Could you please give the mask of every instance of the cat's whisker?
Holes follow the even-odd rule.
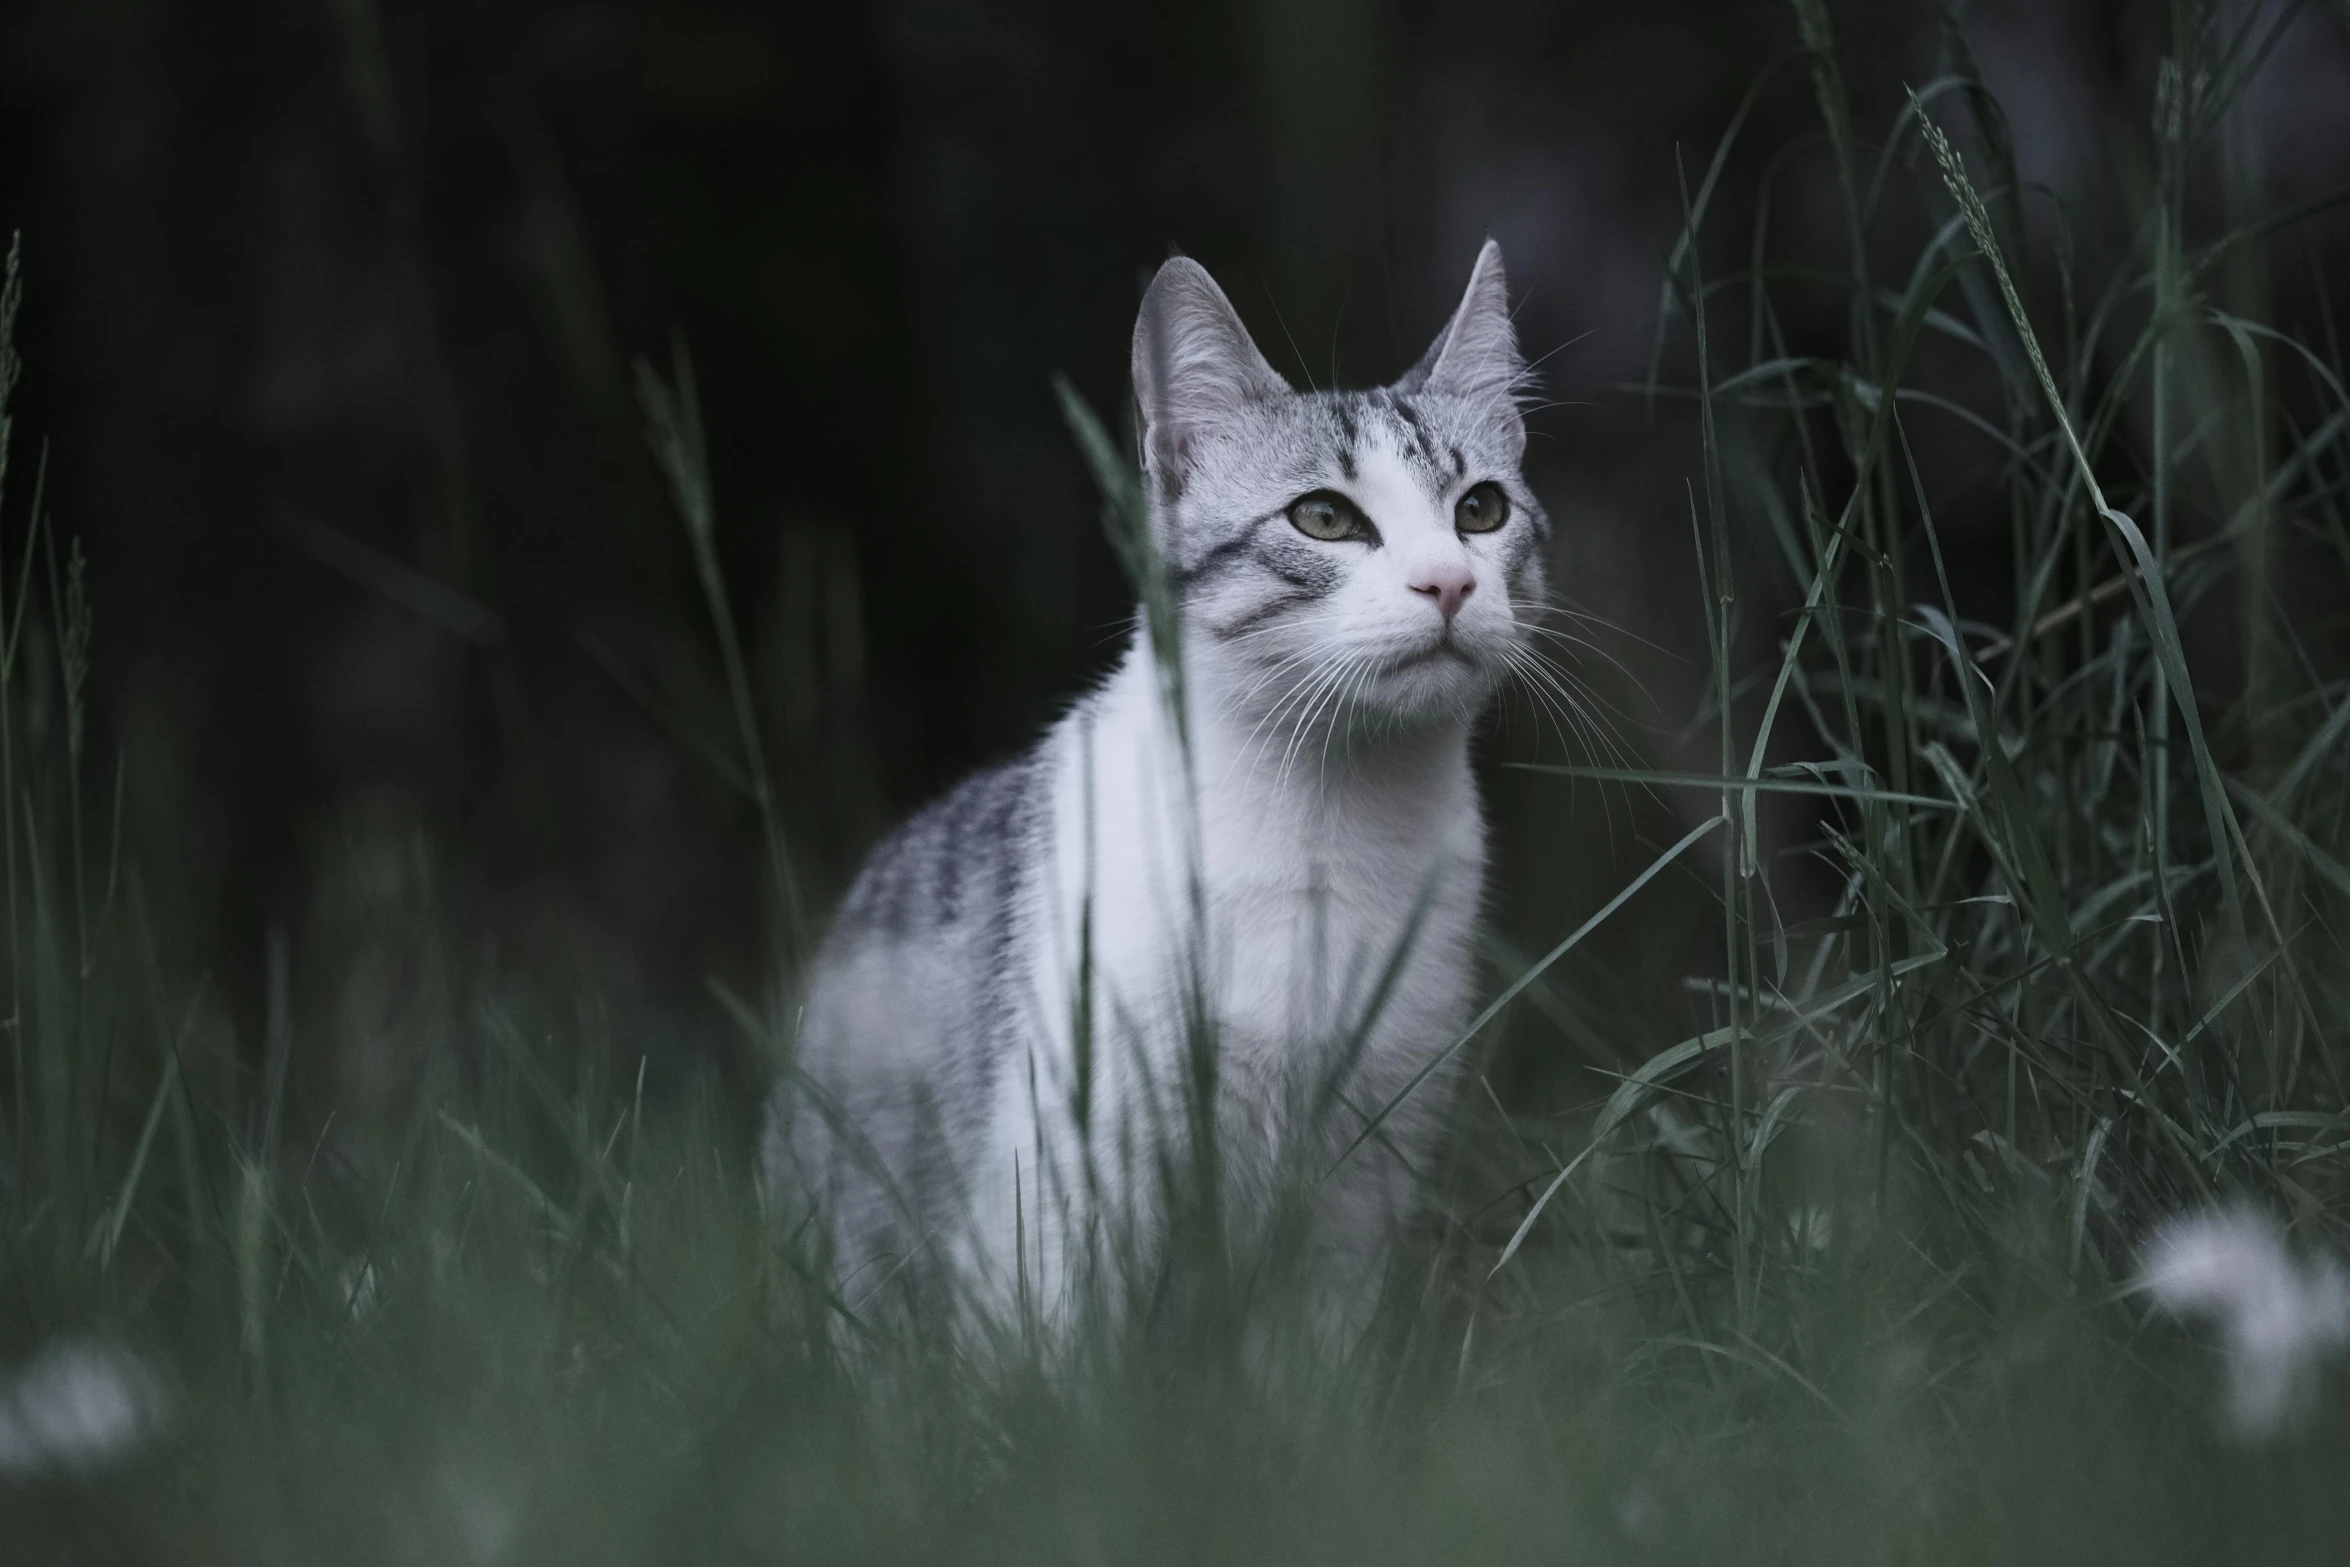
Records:
[[[1259,730],[1270,729],[1260,750],[1253,747],[1260,758],[1279,745],[1284,761],[1277,773],[1277,782],[1285,773],[1287,752],[1299,736],[1307,732],[1326,695],[1345,675],[1345,659],[1334,657],[1317,666],[1311,679],[1303,683],[1259,726]]]
[[[1528,691],[1556,702],[1569,718],[1578,740],[1595,758],[1602,757],[1620,764],[1628,764],[1628,746],[1603,706],[1572,674],[1554,667],[1525,645],[1510,645],[1504,661]]]
[[[1304,744],[1318,731],[1323,739],[1322,760],[1317,769],[1317,777],[1326,779],[1328,747],[1345,725],[1347,705],[1376,672],[1375,662],[1357,657],[1349,657],[1331,684],[1326,700],[1330,715],[1325,720],[1319,706],[1299,730],[1292,755],[1284,759],[1284,778],[1289,766],[1304,755]]]
[[[1343,651],[1326,643],[1315,643],[1283,655],[1257,670],[1246,686],[1223,699],[1223,709],[1228,712],[1245,713],[1266,689],[1303,666],[1343,656]]]
[[[1620,670],[1625,669],[1619,658],[1602,643],[1573,631],[1537,623],[1527,626],[1529,632],[1565,646],[1570,646],[1599,658]]]
[[[1553,594],[1527,606],[1533,610],[1537,618],[1543,615],[1555,615],[1591,629],[1631,641],[1668,658],[1679,657],[1673,651],[1617,621],[1584,608],[1563,597]]]
[[[1301,713],[1307,711],[1309,703],[1318,707],[1321,687],[1326,680],[1335,680],[1343,670],[1346,658],[1343,652],[1332,651],[1324,654],[1309,675],[1292,688],[1274,708],[1264,715],[1252,729],[1242,748],[1242,758],[1254,757],[1258,737],[1270,727],[1276,726],[1293,707]]]
[[[1613,713],[1612,705],[1577,672],[1543,657],[1533,649],[1526,649],[1526,654],[1547,678],[1559,683],[1571,690],[1578,701],[1596,711]]]
[[[1375,672],[1374,667],[1365,660],[1352,683],[1342,695],[1333,713],[1332,721],[1325,731],[1319,769],[1321,776],[1327,779],[1330,744],[1345,721],[1345,707],[1369,681]]]
[[[1540,636],[1558,643],[1592,653],[1604,658],[1612,657],[1601,645],[1585,637],[1531,620],[1520,622],[1521,628],[1530,635]]]
[[[1537,733],[1539,738],[1539,718],[1546,717],[1550,719],[1562,746],[1570,745],[1568,719],[1555,698],[1532,671],[1523,665],[1514,647],[1505,658],[1508,674],[1515,678],[1519,686],[1534,704],[1538,718]]]
[[[1584,724],[1574,704],[1556,692],[1539,667],[1526,662],[1521,655],[1510,658],[1510,673],[1518,678],[1519,686],[1535,704],[1537,713],[1550,718],[1562,747],[1571,751],[1578,746],[1588,746]]]
[[[1575,335],[1547,351],[1527,361],[1522,374],[1518,379],[1530,386],[1534,384],[1541,366],[1557,355],[1594,337],[1598,330],[1594,328]]]
[[[1334,702],[1354,673],[1354,660],[1343,655],[1337,662],[1333,673],[1310,708],[1306,709],[1300,722],[1295,726],[1284,747],[1275,785],[1277,789],[1285,785],[1295,758],[1320,722],[1320,715],[1324,704]]]
[[[1263,671],[1246,686],[1222,699],[1221,710],[1236,716],[1245,714],[1261,694],[1291,672],[1328,655],[1324,649],[1309,649],[1288,655]]]
[[[1619,658],[1599,644],[1541,624],[1537,615],[1524,615],[1519,620],[1520,627],[1528,633],[1578,653],[1589,653],[1597,656],[1622,676],[1628,685],[1645,698],[1648,692],[1638,678]],[[1578,677],[1568,674],[1593,702],[1607,706],[1595,691],[1584,685]]]
[[[1636,675],[1619,659],[1604,648],[1587,640],[1549,628],[1530,626],[1525,628],[1530,635],[1537,636],[1564,649],[1575,655],[1592,655],[1622,676],[1627,683],[1639,690],[1640,684]]]
[[[1593,759],[1624,767],[1632,766],[1632,760],[1610,735],[1597,732],[1593,727],[1588,709],[1559,693],[1550,672],[1538,660],[1528,659],[1519,670],[1526,678],[1526,688],[1555,714],[1564,710],[1587,752]],[[1603,784],[1599,791],[1602,807],[1607,814],[1609,829],[1613,831],[1613,806],[1609,791]]]
[[[1220,640],[1229,645],[1244,642],[1271,635],[1297,635],[1334,623],[1341,618],[1341,612],[1333,608],[1322,608],[1302,617],[1282,616],[1276,617],[1266,624],[1222,636]]]

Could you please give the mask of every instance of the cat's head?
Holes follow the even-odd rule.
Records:
[[[1526,652],[1543,599],[1549,524],[1520,472],[1526,436],[1518,400],[1529,379],[1512,330],[1499,247],[1489,240],[1478,256],[1461,304],[1419,363],[1392,385],[1367,391],[1296,391],[1272,368],[1207,270],[1183,256],[1166,261],[1149,285],[1133,335],[1133,367],[1154,536],[1183,601],[1186,644],[1216,667],[1225,696],[1284,727],[1332,722],[1411,727],[1472,717]]]

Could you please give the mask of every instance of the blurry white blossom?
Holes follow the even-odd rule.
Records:
[[[1643,1544],[1655,1544],[1661,1537],[1663,1520],[1661,1507],[1652,1491],[1644,1485],[1638,1485],[1625,1494],[1618,1507],[1618,1523],[1623,1532],[1632,1539]]]
[[[375,1264],[371,1261],[352,1260],[344,1262],[338,1271],[337,1282],[348,1313],[354,1321],[364,1318],[372,1312],[378,1301],[378,1276]]]
[[[2277,1431],[2301,1402],[2325,1357],[2350,1342],[2350,1278],[2330,1256],[2299,1262],[2287,1251],[2280,1226],[2266,1215],[2243,1209],[2172,1218],[2153,1233],[2141,1254],[2142,1284],[2158,1303],[2176,1315],[2206,1319],[2215,1324],[2226,1366],[2229,1416],[2239,1433],[2253,1437]]]
[[[499,1473],[501,1466],[486,1462],[479,1454],[446,1455],[437,1475],[442,1514],[461,1560],[487,1567],[507,1559],[521,1533],[526,1507],[519,1487],[510,1476]]]
[[[56,1470],[85,1470],[122,1457],[144,1443],[163,1423],[168,1409],[161,1381],[138,1356],[119,1346],[92,1339],[64,1339],[43,1347],[18,1369],[0,1375],[0,1477],[19,1478]]]
[[[1822,1205],[1810,1203],[1791,1215],[1789,1220],[1790,1236],[1799,1251],[1816,1253],[1825,1251],[1832,1245],[1834,1228],[1832,1212]]]

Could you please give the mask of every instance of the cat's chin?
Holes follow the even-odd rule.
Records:
[[[1482,656],[1473,648],[1448,639],[1390,661],[1360,698],[1364,708],[1406,728],[1457,725],[1471,719],[1497,691],[1502,675],[1495,661]]]

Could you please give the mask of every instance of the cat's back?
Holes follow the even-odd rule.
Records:
[[[809,975],[792,1071],[777,1081],[760,1150],[769,1188],[788,1200],[810,1202],[829,1224],[845,1277],[950,1216],[960,1200],[960,1164],[982,1128],[1012,1045],[1017,1015],[1008,973],[1048,809],[1042,747],[976,773],[908,819],[873,850],[839,908]]]
[[[856,1069],[857,1060],[898,1060],[915,1069],[941,1055],[968,1056],[1002,1028],[1007,955],[1018,939],[1023,901],[1049,815],[1043,743],[1013,758],[976,772],[906,820],[873,850],[839,908],[813,970],[802,1030],[801,1065],[822,1082]]]
[[[1040,801],[1035,797],[1044,780],[1038,746],[974,773],[907,819],[872,851],[839,909],[827,946],[901,941],[949,931],[986,918],[1010,890],[1029,847]]]

